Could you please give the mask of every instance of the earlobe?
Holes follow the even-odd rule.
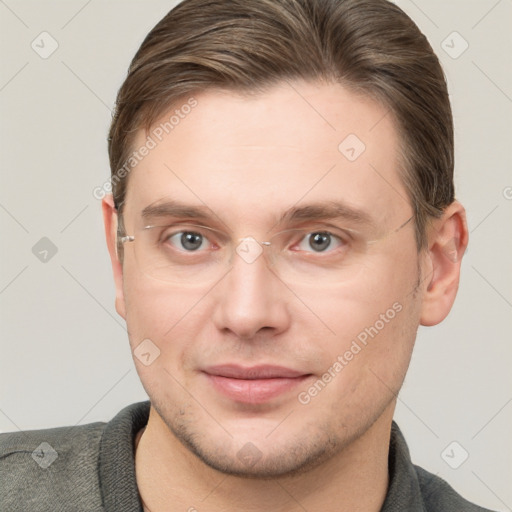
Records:
[[[454,302],[458,288],[460,274],[461,260],[468,243],[468,233],[465,210],[459,201],[455,201],[446,208],[442,217],[433,222],[428,234],[427,264],[428,269],[425,277],[428,284],[424,292],[421,312],[420,323],[426,326],[436,325],[446,318]]]
[[[111,193],[102,200],[102,208],[106,240],[111,262],[116,292],[116,297],[115,302],[116,310],[124,319],[126,316],[123,286],[123,266],[118,256],[117,245],[118,214]]]

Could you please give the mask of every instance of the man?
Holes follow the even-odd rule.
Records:
[[[109,140],[113,193],[102,202],[106,234],[115,279],[117,311],[126,321],[137,370],[151,401],[126,408],[109,423],[5,435],[2,440],[2,510],[214,511],[218,510],[431,511],[480,511],[437,477],[413,465],[398,426],[392,421],[396,400],[410,360],[418,325],[436,325],[448,315],[457,292],[461,258],[469,241],[464,208],[454,199],[452,118],[443,72],[425,37],[399,8],[383,0],[184,0],[151,31],[137,53],[119,93]],[[43,473],[33,460],[55,460]]]

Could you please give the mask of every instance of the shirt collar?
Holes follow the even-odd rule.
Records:
[[[117,414],[106,426],[101,440],[99,460],[99,472],[102,500],[106,512],[142,512],[142,506],[136,481],[135,468],[135,453],[134,440],[137,432],[147,424],[150,408],[150,401],[130,405]]]
[[[409,512],[424,512],[425,510],[420,487],[416,471],[412,463],[409,450],[405,440],[397,424],[393,421],[392,423],[388,462],[389,482],[387,495],[380,512],[394,512],[397,510],[406,510]]]
[[[150,408],[150,401],[130,405],[117,414],[106,426],[101,441],[99,460],[99,471],[102,499],[106,512],[116,512],[120,510],[124,512],[142,512],[142,505],[136,481],[135,468],[135,451],[134,442],[137,432],[147,424]],[[425,512],[419,481],[405,440],[397,424],[392,422],[388,462],[389,478],[388,491],[381,512],[394,512],[398,510],[406,510],[410,512]]]

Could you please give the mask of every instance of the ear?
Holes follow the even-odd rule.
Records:
[[[123,266],[118,256],[117,245],[118,213],[114,203],[113,196],[109,193],[102,201],[102,208],[105,232],[107,245],[110,256],[115,284],[116,294],[115,304],[116,310],[123,318],[126,318],[126,314],[123,287]]]
[[[435,220],[430,227],[428,233],[428,247],[425,266],[428,285],[424,293],[420,321],[421,325],[430,326],[436,325],[445,319],[452,307],[458,288],[460,273],[461,261],[468,243],[468,232],[465,209],[458,201],[454,201],[445,210],[441,218]]]

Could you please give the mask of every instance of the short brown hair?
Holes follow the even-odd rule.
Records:
[[[128,177],[125,170],[121,180],[117,173],[128,160],[136,132],[143,128],[148,132],[155,121],[184,96],[208,89],[219,88],[241,92],[263,92],[278,82],[297,79],[339,83],[351,90],[375,99],[387,108],[396,122],[401,140],[402,178],[415,213],[416,235],[419,250],[426,245],[425,231],[428,218],[441,216],[444,208],[454,200],[453,171],[453,122],[445,77],[439,62],[426,38],[410,18],[397,6],[385,0],[184,0],[167,14],[146,37],[130,65],[127,77],[119,91],[109,135],[109,152],[114,200],[118,209],[124,202]]]

